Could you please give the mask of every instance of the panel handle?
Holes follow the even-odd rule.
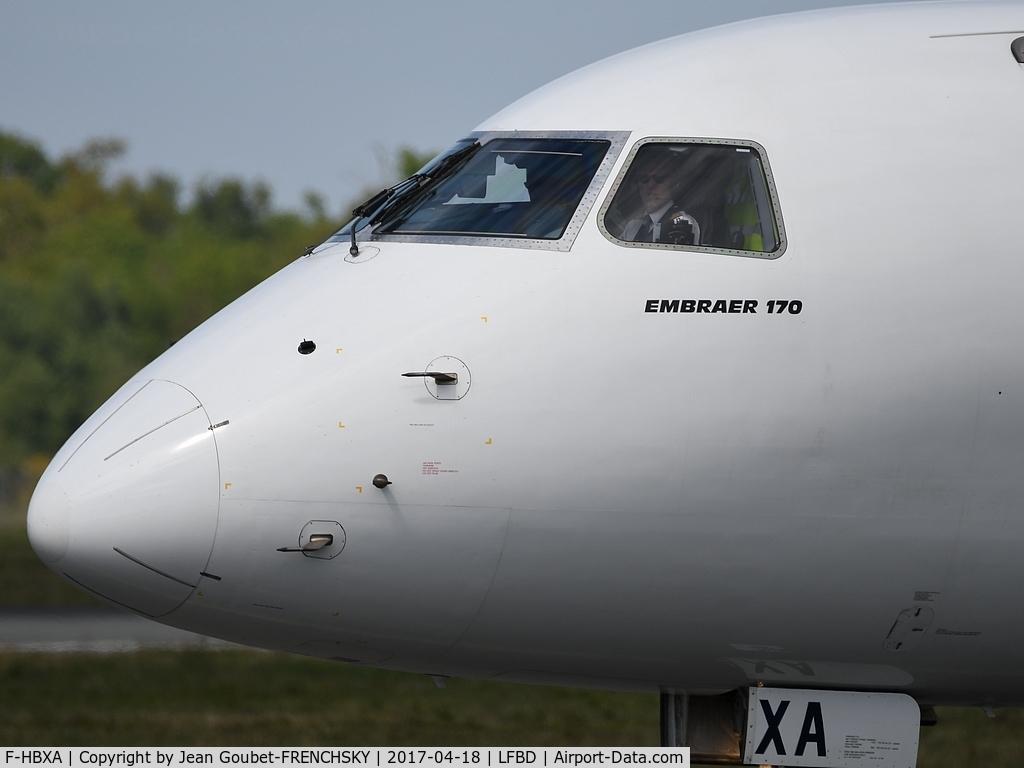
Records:
[[[307,552],[316,551],[333,544],[334,538],[332,534],[312,534],[309,539],[306,545],[299,547],[286,547],[278,548],[277,551],[282,552]]]
[[[425,371],[423,372],[409,372],[401,374],[404,377],[432,377],[438,385],[456,385],[458,382],[458,373],[447,373],[432,371]]]

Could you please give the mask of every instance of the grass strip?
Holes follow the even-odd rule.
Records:
[[[572,746],[656,746],[658,737],[658,701],[656,696],[452,679],[442,691],[428,677],[353,666],[302,657],[253,651],[187,652],[148,651],[131,654],[0,654],[0,742],[6,746],[277,746],[281,745],[396,746]],[[1024,710],[1000,710],[996,719],[989,719],[979,709],[939,709],[939,726],[922,729],[919,768],[1017,768],[1024,760]]]
[[[149,652],[115,655],[57,654],[0,654],[0,741],[5,745],[207,746],[338,745],[654,745],[658,737],[658,697],[452,679],[442,691],[428,677],[351,666],[301,657],[251,651],[191,652]]]

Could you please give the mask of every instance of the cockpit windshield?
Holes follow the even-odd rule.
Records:
[[[407,204],[396,206],[374,232],[381,234],[439,234],[560,239],[609,147],[609,141],[558,139],[496,139],[480,147],[469,160],[451,175],[411,198]]]
[[[624,137],[607,133],[578,136],[550,135],[503,136],[490,134],[460,142],[410,179],[378,195],[356,210],[364,215],[331,238],[341,241],[353,224],[359,228],[360,239],[371,238],[434,241],[464,241],[466,237],[514,245],[516,241],[562,241],[570,229],[590,209],[596,190],[606,178]],[[584,206],[580,206],[590,188],[595,187]]]

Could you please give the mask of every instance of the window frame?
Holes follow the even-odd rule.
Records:
[[[697,137],[675,137],[655,136],[639,139],[633,144],[617,176],[608,191],[597,216],[598,227],[604,236],[614,244],[622,247],[666,251],[680,251],[718,254],[768,260],[780,258],[787,249],[788,242],[785,231],[780,203],[775,182],[765,150],[759,143],[750,140]],[[775,250],[768,252],[725,248],[707,245],[685,245],[669,243],[651,243],[620,240],[610,233],[605,224],[605,218],[638,153],[642,148],[652,144],[692,144],[739,148],[748,148],[756,153],[764,176],[778,242]]]
[[[586,219],[595,206],[630,135],[630,131],[485,131],[469,133],[464,139],[478,141],[482,148],[493,139],[575,139],[609,141],[609,147],[560,238],[554,239],[471,235],[437,235],[425,234],[371,233],[367,241],[396,242],[405,242],[505,247],[566,252],[570,250]]]

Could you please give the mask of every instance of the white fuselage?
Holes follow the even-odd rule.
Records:
[[[755,684],[904,692],[925,703],[1021,704],[1024,618],[1014,595],[1024,579],[1024,231],[1023,72],[1008,47],[1024,30],[1024,6],[955,3],[843,10],[756,21],[687,35],[614,57],[555,82],[488,120],[482,131],[629,131],[611,174],[616,177],[633,142],[649,137],[745,140],[763,146],[777,189],[788,244],[777,259],[624,247],[604,236],[596,223],[603,191],[568,251],[377,239],[354,264],[342,242],[298,260],[218,314],[132,378],[62,449],[41,482],[30,516],[31,541],[51,568],[103,597],[172,625],[247,644],[424,673],[639,690],[678,689],[709,694]],[[422,378],[403,378],[443,356],[458,358],[472,380],[458,400],[436,400]],[[310,520],[341,524],[345,547],[329,559],[287,551]],[[883,647],[901,612],[926,607],[933,617],[906,650]],[[650,312],[664,300],[758,301],[754,312]],[[769,301],[801,301],[800,313],[767,313]],[[296,353],[303,339],[316,342],[313,354]]]

